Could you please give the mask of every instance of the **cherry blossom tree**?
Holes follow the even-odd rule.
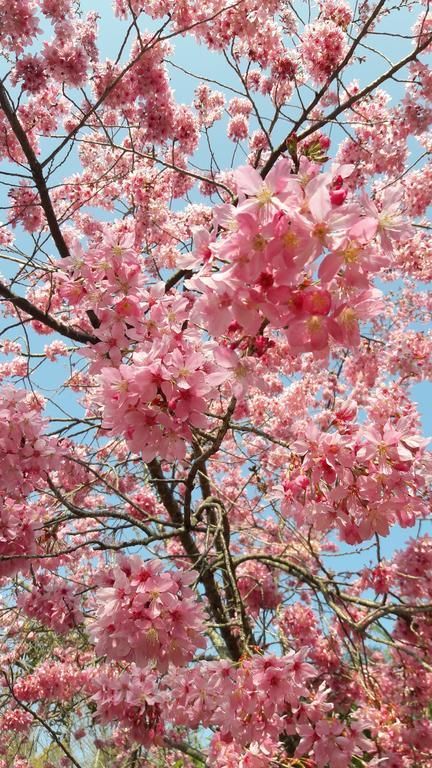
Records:
[[[1,590],[0,768],[60,768],[168,766],[175,768],[432,768],[432,540],[429,530],[432,462],[411,387],[431,378],[431,239],[428,212],[432,197],[432,76],[427,62],[432,48],[432,18],[428,2],[320,0],[114,0],[113,8],[72,0],[0,0],[2,71],[0,86],[1,227],[0,446],[0,568]]]

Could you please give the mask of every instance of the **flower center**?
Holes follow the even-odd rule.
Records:
[[[316,225],[313,231],[313,233],[317,238],[321,244],[324,244],[325,242],[326,237],[327,233],[327,228],[325,224],[326,223],[321,222]]]
[[[283,235],[282,240],[284,245],[288,248],[293,247],[297,245],[299,241],[299,240],[298,236],[293,232],[289,231]]]
[[[390,228],[393,226],[395,217],[392,213],[386,212],[381,214],[380,213],[378,220],[378,225],[380,229],[385,229]]]
[[[346,264],[349,264],[357,262],[360,249],[356,245],[351,244],[343,251],[343,257]]]
[[[340,319],[343,324],[349,326],[354,324],[356,320],[356,315],[355,311],[351,308],[346,308],[341,312],[340,317]]]
[[[264,184],[261,188],[256,197],[258,202],[263,205],[267,203],[271,200],[272,196],[272,191]]]
[[[229,220],[226,224],[226,229],[233,232],[238,230],[239,226],[237,221],[233,216],[233,218]]]
[[[253,249],[256,251],[261,252],[264,250],[267,243],[266,239],[261,235],[259,234],[254,237],[254,238],[252,242]]]
[[[322,324],[322,319],[318,316],[312,316],[308,319],[307,323],[308,327],[311,332],[317,331],[321,328]]]

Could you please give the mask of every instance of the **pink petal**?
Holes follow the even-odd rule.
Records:
[[[277,193],[285,190],[288,182],[292,181],[291,166],[291,162],[282,157],[275,165],[269,173],[265,180],[268,187]]]
[[[237,186],[238,191],[242,192],[248,195],[256,195],[263,185],[264,182],[258,172],[251,166],[246,165],[240,167],[234,172],[234,176]]]
[[[364,217],[356,224],[352,227],[350,231],[350,236],[358,238],[362,242],[370,242],[375,236],[377,231],[378,225],[378,220],[371,217]]]
[[[330,282],[337,273],[341,266],[343,260],[341,256],[335,253],[331,253],[323,259],[318,271],[318,276],[320,280],[324,283]]]
[[[311,197],[309,200],[309,208],[315,221],[325,221],[332,207],[328,192],[328,190],[324,187],[320,187]]]

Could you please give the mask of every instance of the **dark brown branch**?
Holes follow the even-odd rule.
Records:
[[[430,614],[432,611],[432,604],[405,605],[403,604],[388,604],[380,607],[368,614],[363,619],[356,623],[356,628],[358,632],[363,632],[372,624],[380,618],[386,616],[398,616],[406,619],[419,614]]]
[[[63,323],[37,307],[25,298],[16,294],[4,284],[0,282],[0,296],[9,301],[16,307],[20,309],[30,316],[63,336],[78,342],[94,344],[98,342],[98,339],[92,335],[74,328]]]
[[[53,207],[41,166],[31,145],[26,133],[17,116],[12,104],[9,96],[4,85],[0,81],[0,106],[6,117],[10,125],[12,130],[18,141],[29,165],[34,182],[38,192],[41,205],[44,212],[50,233],[59,254],[63,258],[68,258],[70,255],[69,249],[65,241]],[[95,328],[99,327],[100,323],[93,310],[89,310],[87,314],[93,327]]]
[[[0,82],[0,106],[6,117],[18,141],[30,167],[31,173],[39,194],[41,205],[44,211],[50,232],[59,253],[62,258],[70,257],[70,253],[62,234],[52,204],[42,171],[42,168],[28,139],[27,135],[16,114],[4,85]]]
[[[234,412],[237,401],[235,397],[232,397],[229,404],[221,425],[216,435],[209,448],[196,458],[191,465],[188,476],[185,482],[186,489],[185,493],[184,510],[185,508],[184,524],[186,529],[190,528],[191,505],[194,482],[196,476],[198,472],[202,471],[208,458],[218,451],[226,434],[229,429],[230,419]]]
[[[209,509],[209,522],[216,531],[215,540],[216,549],[221,556],[224,563],[225,590],[228,601],[230,601],[235,610],[235,614],[241,623],[242,638],[245,648],[256,645],[251,625],[245,609],[243,601],[238,588],[235,570],[230,549],[230,527],[227,512],[223,503],[220,499],[214,496],[209,496],[198,506],[197,516],[205,509]]]
[[[200,580],[204,588],[214,619],[218,625],[229,654],[234,661],[238,661],[244,652],[240,638],[232,632],[214,575],[206,566],[200,566]],[[147,463],[151,476],[158,490],[160,498],[172,521],[179,525],[183,525],[183,517],[179,506],[164,476],[159,462],[155,459]],[[189,530],[183,530],[178,533],[181,543],[193,566],[198,566],[201,560],[201,554]]]
[[[396,616],[407,618],[415,615],[432,613],[432,604],[407,605],[403,604],[388,604],[379,606],[373,601],[337,590],[331,580],[319,578],[299,563],[287,559],[269,555],[252,554],[233,558],[234,567],[251,560],[257,560],[271,567],[280,569],[296,577],[302,582],[306,583],[314,590],[321,593],[329,606],[341,620],[347,623],[358,633],[364,633],[367,628],[381,617],[388,616]],[[344,601],[369,609],[368,613],[357,622],[345,611]]]
[[[190,279],[193,274],[193,270],[180,269],[168,279],[165,284],[165,292],[167,292],[173,287],[180,281],[184,278],[185,279]]]
[[[55,486],[50,477],[48,477],[47,482],[56,499],[76,517],[80,518],[87,517],[96,519],[99,518],[111,518],[121,520],[126,522],[133,526],[138,528],[148,535],[150,536],[152,532],[148,526],[143,522],[125,513],[121,513],[116,510],[112,510],[110,509],[103,512],[94,510],[83,510],[74,504],[63,495],[59,489]]]

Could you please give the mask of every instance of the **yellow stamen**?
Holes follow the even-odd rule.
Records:
[[[293,232],[289,231],[283,235],[282,240],[284,245],[288,248],[293,247],[297,245],[299,241],[299,240],[298,236]]]
[[[256,251],[261,252],[264,250],[267,243],[267,241],[262,235],[258,234],[254,238],[252,242],[253,249]]]
[[[349,326],[354,324],[356,320],[356,315],[355,311],[351,308],[347,308],[343,309],[339,317],[340,321],[345,325]]]
[[[261,188],[259,192],[256,197],[259,203],[263,205],[267,203],[271,200],[273,192],[264,184]]]
[[[322,321],[321,317],[317,316],[312,316],[308,319],[307,324],[311,332],[319,330],[322,326]]]
[[[316,236],[320,243],[324,244],[327,234],[327,228],[324,222],[318,223],[315,227],[313,231],[315,236]]]
[[[355,244],[350,244],[343,252],[343,256],[345,263],[350,264],[348,263],[353,263],[357,262],[360,251],[359,247],[354,245]]]

